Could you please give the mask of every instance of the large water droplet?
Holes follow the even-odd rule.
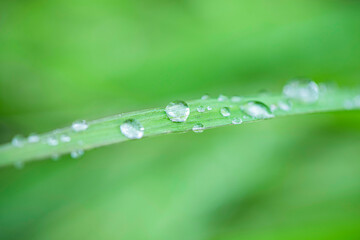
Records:
[[[240,107],[241,110],[246,114],[251,117],[258,119],[272,118],[273,116],[273,115],[269,107],[265,104],[259,101],[250,101]]]
[[[88,127],[88,125],[85,120],[80,120],[82,121],[75,121],[72,125],[72,129],[76,132],[78,132],[86,130]]]
[[[70,156],[75,159],[80,157],[84,155],[84,150],[80,149],[76,150],[75,150],[70,153]]]
[[[176,122],[185,122],[189,116],[190,114],[190,109],[187,103],[183,101],[174,101],[172,102],[171,102],[167,105],[165,110],[167,115],[171,121]]]
[[[243,122],[241,118],[237,117],[235,117],[234,119],[233,117],[232,124],[238,125],[236,124],[241,124]]]
[[[220,94],[218,98],[219,99],[217,100],[222,102],[223,101],[227,101],[228,99],[228,97],[224,95]]]
[[[12,142],[11,142],[14,147],[18,147],[19,148],[23,147],[25,140],[25,138],[21,135],[17,135],[13,137]]]
[[[70,142],[71,141],[71,137],[65,134],[64,134],[60,136],[60,141],[65,143],[66,142]]]
[[[310,80],[302,79],[296,79],[298,80],[293,80],[288,83],[288,84],[284,86],[283,90],[283,94],[287,97],[296,100],[306,103],[312,103],[317,101],[319,97],[319,89],[318,85],[314,82]]]
[[[227,117],[231,115],[230,109],[227,107],[222,107],[220,110],[221,115],[225,117]]]
[[[144,132],[144,128],[141,124],[140,122],[135,119],[129,119],[120,125],[120,129],[123,135],[130,139],[139,139],[143,137]]]
[[[204,130],[204,125],[200,123],[198,123],[194,125],[192,129],[194,131],[192,132],[198,133],[202,133]]]
[[[40,141],[40,138],[37,134],[33,133],[29,135],[28,138],[27,137],[29,143],[35,143]]]
[[[204,112],[205,112],[205,107],[203,106],[199,106],[197,109],[197,111],[201,113]]]

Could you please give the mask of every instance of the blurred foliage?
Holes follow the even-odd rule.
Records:
[[[232,0],[176,0],[135,1],[1,0],[0,6],[0,143],[8,142],[16,133],[42,132],[68,125],[75,119],[92,119],[111,114],[165,105],[171,100],[197,98],[204,93],[249,95],[261,90],[278,91],[289,78],[300,76],[310,77],[319,82],[333,81],[342,86],[358,86],[360,77],[360,2],[347,0],[238,1]],[[358,112],[343,112],[291,117],[241,126],[233,126],[210,130],[200,134],[172,135],[121,144],[89,151],[82,159],[74,160],[66,156],[57,162],[47,161],[31,163],[19,171],[10,167],[0,169],[0,239],[188,239],[360,239],[360,116]]]

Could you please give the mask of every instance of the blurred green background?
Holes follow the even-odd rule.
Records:
[[[170,100],[199,98],[203,93],[248,95],[264,90],[280,92],[284,83],[292,77],[305,76],[319,82],[332,81],[343,87],[359,86],[360,75],[360,2],[348,0],[241,1],[237,0],[165,0],[141,1],[0,0],[0,143],[8,142],[16,134],[40,133],[69,125],[75,119],[93,119],[117,113],[167,105]],[[82,158],[74,160],[66,155],[56,162],[50,160],[30,163],[20,170],[10,167],[0,168],[0,239],[88,239],[212,240],[252,239],[360,239],[360,112],[342,112],[291,117],[238,126],[232,126],[209,130],[201,134],[168,135],[104,147],[86,152]]]

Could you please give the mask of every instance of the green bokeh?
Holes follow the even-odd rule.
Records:
[[[360,77],[360,2],[348,0],[237,1],[233,0],[171,0],[139,1],[1,0],[0,5],[0,143],[8,142],[13,135],[20,133],[43,132],[68,125],[75,119],[93,119],[117,113],[164,105],[171,100],[199,98],[203,93],[248,95],[264,90],[279,92],[288,79],[299,76],[310,77],[319,82],[332,81],[341,86],[358,86]],[[31,162],[20,171],[10,167],[0,169],[0,239],[88,239],[212,240],[250,239],[360,239],[360,112],[344,112],[292,117],[250,124],[213,129],[200,134],[169,135],[129,142],[88,151],[81,159],[74,160],[65,155],[58,161]]]

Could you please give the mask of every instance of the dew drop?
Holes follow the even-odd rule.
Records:
[[[257,119],[261,119],[270,118],[274,117],[269,107],[265,104],[259,101],[250,101],[240,107],[240,108],[243,112],[249,116]]]
[[[292,103],[288,100],[284,101],[280,101],[279,100],[278,105],[281,110],[286,111],[286,112],[291,110],[292,106]]]
[[[40,141],[40,137],[36,134],[33,133],[29,135],[27,139],[29,143],[35,143]]]
[[[192,129],[194,131],[192,132],[198,133],[202,133],[204,130],[204,125],[200,123],[198,123],[194,125]]]
[[[67,135],[64,134],[60,136],[60,141],[65,143],[66,142],[70,142],[71,141],[71,137]]]
[[[202,100],[206,100],[210,98],[211,97],[207,94],[206,94],[202,96],[201,99]]]
[[[278,107],[274,104],[271,104],[270,107],[271,112],[274,112],[277,108]]]
[[[207,110],[210,111],[212,110],[212,107],[211,106],[207,106]]]
[[[231,99],[232,102],[239,102],[243,99],[241,97],[237,96],[232,96]]]
[[[224,95],[220,94],[218,98],[218,101],[222,102],[223,101],[227,101],[228,99],[228,97]]]
[[[241,118],[237,117],[235,117],[234,119],[233,117],[232,124],[237,125],[242,123],[243,122]]]
[[[25,140],[25,138],[21,135],[16,135],[12,140],[12,142],[11,142],[14,147],[18,147],[19,148],[23,147]]]
[[[76,132],[85,131],[88,127],[88,125],[85,120],[80,120],[82,121],[75,121],[72,125],[72,129]]]
[[[190,114],[190,109],[187,103],[183,101],[175,101],[171,102],[167,105],[165,110],[167,115],[172,122],[185,122],[189,116]]]
[[[24,162],[20,161],[18,161],[14,163],[14,167],[17,169],[19,169],[19,170],[24,168]]]
[[[80,149],[76,150],[75,150],[70,153],[71,158],[75,159],[80,157],[84,155],[84,150]]]
[[[120,127],[121,133],[125,136],[130,139],[139,139],[143,137],[144,132],[144,128],[139,121],[138,121],[134,119],[129,119],[120,125]]]
[[[290,81],[287,85],[285,85],[283,89],[283,93],[286,97],[306,103],[313,103],[317,101],[319,97],[319,88],[317,84],[313,81],[305,79],[298,79]]]
[[[58,140],[55,136],[50,136],[46,139],[46,143],[51,146],[55,146],[58,145],[59,141]]]
[[[227,117],[231,115],[230,109],[228,107],[224,107],[220,109],[220,112],[222,116]]]
[[[201,113],[204,112],[205,112],[205,107],[203,106],[199,106],[197,109],[197,111]]]

